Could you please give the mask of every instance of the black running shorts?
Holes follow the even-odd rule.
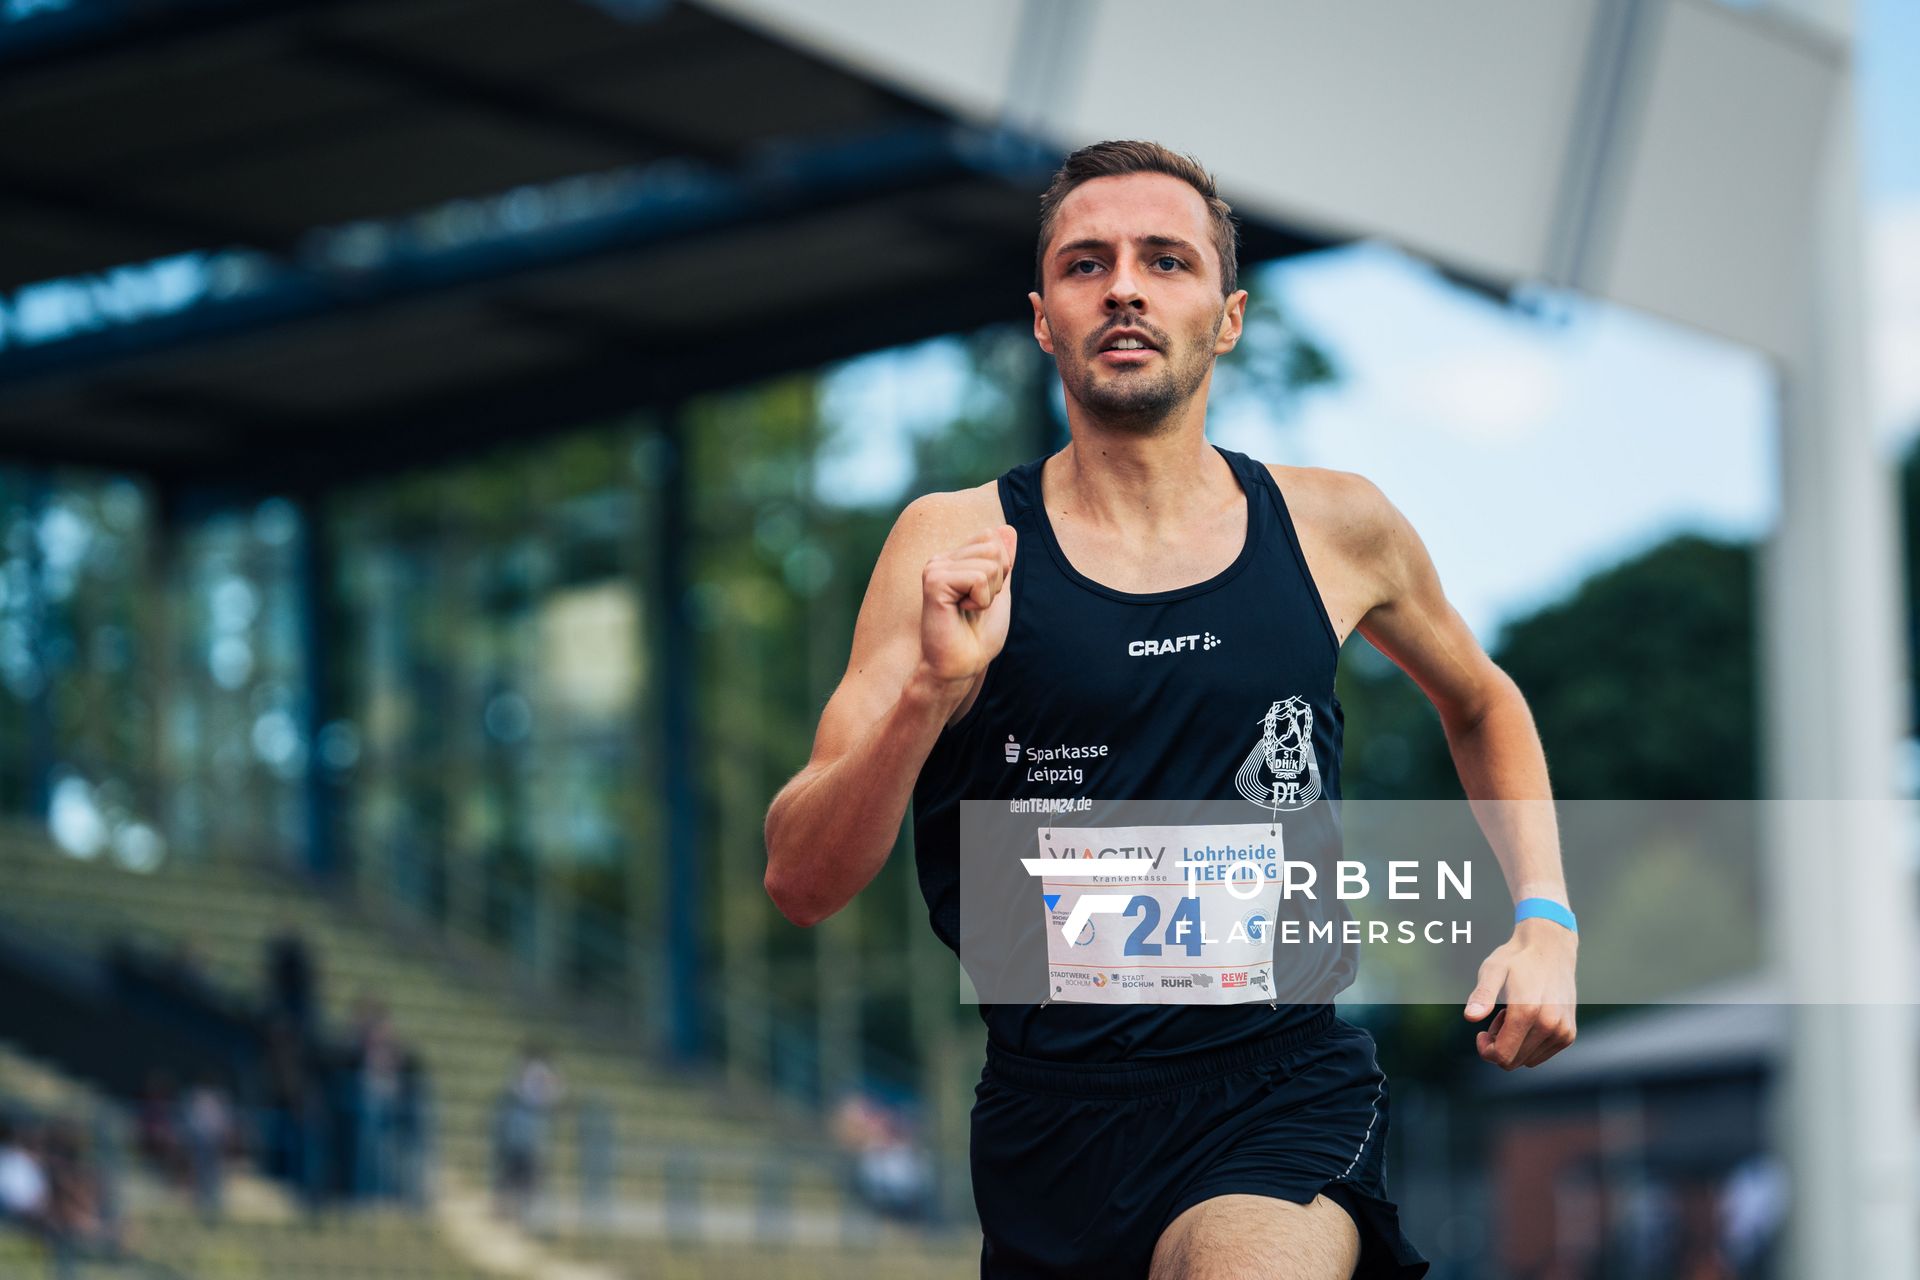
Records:
[[[1324,1015],[1265,1039],[1166,1060],[1082,1066],[1011,1055],[990,1043],[970,1126],[974,1198],[983,1226],[982,1280],[1145,1280],[1156,1242],[1175,1217],[1196,1203],[1223,1194],[1258,1194],[1309,1204],[1321,1192],[1342,1205],[1358,1224],[1362,1250],[1355,1277],[1415,1280],[1431,1266],[1405,1238],[1383,1180],[1389,1097],[1371,1034],[1326,1008]]]

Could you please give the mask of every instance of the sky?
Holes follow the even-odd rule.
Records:
[[[1338,386],[1310,393],[1285,421],[1215,403],[1208,437],[1266,460],[1357,471],[1376,483],[1421,533],[1450,599],[1484,645],[1496,644],[1501,622],[1569,594],[1581,578],[1684,530],[1752,540],[1770,528],[1776,508],[1775,392],[1767,363],[1751,350],[1632,310],[1563,293],[1550,295],[1558,320],[1538,319],[1461,290],[1389,243],[1368,241],[1284,261],[1255,274],[1250,289],[1276,291],[1293,321],[1330,350],[1344,375]],[[1920,429],[1920,145],[1920,0],[1858,0],[1858,86],[1874,420],[1890,453]],[[825,413],[848,427],[821,460],[815,482],[824,499],[863,504],[897,498],[910,475],[908,436],[938,430],[969,383],[955,343],[938,341],[849,363],[830,377]]]
[[[1495,643],[1500,620],[1559,598],[1581,578],[1684,529],[1750,539],[1766,528],[1773,515],[1772,391],[1766,363],[1746,349],[1622,309],[1561,294],[1565,323],[1549,324],[1453,288],[1422,262],[1372,242],[1284,263],[1270,273],[1297,323],[1332,351],[1346,372],[1339,386],[1312,394],[1294,419],[1276,426],[1249,415],[1220,420],[1209,429],[1215,441],[1269,460],[1359,472],[1380,487],[1425,541],[1449,598],[1485,645]]]
[[[1920,430],[1920,143],[1920,0],[1860,0],[1857,74],[1862,125],[1862,163],[1868,226],[1868,267],[1876,423],[1890,440],[1903,443]]]

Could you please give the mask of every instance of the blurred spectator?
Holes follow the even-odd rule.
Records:
[[[0,1117],[0,1221],[37,1231],[45,1228],[48,1219],[50,1190],[42,1159],[30,1131]]]
[[[835,1141],[845,1153],[856,1154],[865,1150],[877,1140],[884,1121],[877,1101],[862,1093],[851,1093],[842,1099],[834,1114],[832,1128]]]
[[[909,1220],[921,1219],[929,1208],[932,1185],[931,1161],[914,1140],[905,1119],[875,1099],[858,1093],[847,1096],[836,1110],[833,1127],[836,1140],[849,1162],[848,1180],[854,1193],[877,1212]]]
[[[1774,1250],[1786,1215],[1789,1189],[1787,1171],[1781,1160],[1762,1152],[1746,1159],[1730,1172],[1721,1189],[1718,1205],[1722,1246],[1734,1273],[1742,1277],[1772,1275]]]
[[[1670,1270],[1677,1280],[1737,1280],[1737,1273],[1725,1255],[1717,1215],[1719,1188],[1710,1176],[1692,1175],[1677,1184],[1676,1190],[1680,1211],[1680,1236],[1678,1244],[1678,1261]]]
[[[54,1275],[60,1280],[76,1276],[80,1259],[92,1256],[109,1257],[118,1253],[117,1227],[107,1211],[104,1182],[90,1159],[81,1127],[63,1120],[42,1127],[22,1121],[0,1120],[0,1223],[28,1231],[45,1242]]]
[[[906,1220],[920,1220],[926,1212],[931,1184],[930,1160],[904,1130],[889,1133],[880,1145],[866,1153],[862,1167],[862,1189],[869,1203],[878,1211]]]
[[[192,1166],[179,1121],[178,1101],[171,1076],[164,1069],[149,1070],[138,1113],[138,1145],[141,1156],[177,1185],[185,1185],[191,1178]]]
[[[392,1142],[398,1183],[396,1191],[410,1207],[424,1208],[427,1197],[427,1158],[431,1129],[431,1101],[425,1067],[418,1054],[410,1049],[402,1049],[398,1101],[393,1120]]]
[[[267,944],[266,968],[271,1012],[286,1015],[303,1038],[314,1033],[314,1012],[317,1001],[317,980],[310,951],[303,936],[289,924],[283,922],[281,928]]]
[[[552,1115],[564,1097],[564,1082],[540,1043],[528,1042],[504,1094],[496,1117],[497,1181],[497,1211],[525,1223],[543,1182],[544,1161]]]
[[[266,1044],[265,1172],[295,1186],[307,1211],[317,1211],[325,1184],[326,1108],[311,1067],[307,1043],[293,1020],[280,1013],[269,1025]]]
[[[403,1051],[395,1035],[385,1007],[365,997],[359,1003],[354,1065],[354,1194],[360,1198],[390,1196],[398,1189],[394,1144],[403,1087]]]
[[[234,1134],[232,1108],[226,1094],[211,1077],[203,1077],[185,1094],[181,1104],[181,1124],[192,1172],[192,1185],[196,1206],[203,1216],[211,1219],[220,1215],[224,1194],[225,1158]]]
[[[75,1258],[117,1251],[118,1241],[113,1238],[104,1210],[102,1182],[88,1157],[85,1138],[77,1126],[64,1122],[53,1125],[47,1142],[48,1232],[60,1270],[71,1271]]]

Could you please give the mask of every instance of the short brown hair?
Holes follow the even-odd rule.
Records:
[[[1218,196],[1212,175],[1194,159],[1150,141],[1118,140],[1093,143],[1070,154],[1053,176],[1050,185],[1040,199],[1039,236],[1035,259],[1034,291],[1044,294],[1045,255],[1057,222],[1059,207],[1070,192],[1090,179],[1141,173],[1160,173],[1185,181],[1202,195],[1209,214],[1214,244],[1221,264],[1223,298],[1232,294],[1237,287],[1237,256],[1239,229],[1229,204]]]

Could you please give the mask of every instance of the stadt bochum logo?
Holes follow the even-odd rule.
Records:
[[[1304,699],[1295,696],[1273,702],[1259,721],[1261,732],[1235,776],[1236,789],[1246,800],[1268,810],[1291,810],[1305,808],[1319,798],[1323,786],[1313,747],[1313,709]]]

